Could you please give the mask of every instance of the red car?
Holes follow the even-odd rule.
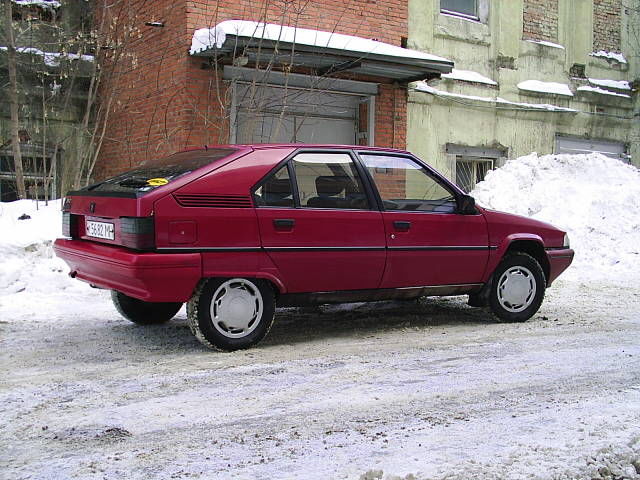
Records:
[[[189,326],[198,339],[208,346],[226,350],[245,349],[259,342],[268,332],[277,306],[414,298],[425,295],[469,295],[469,305],[487,306],[504,321],[526,321],[539,309],[546,289],[570,264],[574,255],[565,232],[543,222],[478,207],[472,198],[409,152],[390,149],[352,146],[298,145],[230,145],[191,150],[146,163],[134,170],[68,194],[63,206],[64,239],[55,240],[55,253],[69,264],[71,276],[110,290],[115,306],[124,317],[138,324],[154,324],[169,321],[186,301]]]

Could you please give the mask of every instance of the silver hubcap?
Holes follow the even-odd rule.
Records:
[[[243,337],[251,333],[258,325],[263,312],[263,299],[257,286],[247,279],[236,278],[227,281],[220,285],[213,295],[210,310],[211,319],[216,330],[226,337],[233,338]]]
[[[503,273],[498,282],[497,294],[500,305],[508,311],[516,313],[524,310],[531,305],[535,297],[537,287],[535,278],[531,271],[524,267],[520,266],[513,266]]]

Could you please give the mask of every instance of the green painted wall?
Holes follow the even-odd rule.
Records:
[[[453,157],[446,154],[445,147],[447,143],[473,147],[505,148],[509,159],[535,151],[541,154],[553,153],[557,134],[625,142],[629,144],[633,163],[640,166],[640,122],[631,120],[634,110],[638,111],[638,95],[631,100],[618,97],[575,91],[576,87],[587,84],[587,79],[574,79],[568,74],[573,64],[585,65],[586,77],[630,81],[638,77],[637,61],[631,54],[630,35],[623,36],[623,52],[631,64],[620,64],[589,56],[592,51],[593,6],[591,0],[558,0],[558,43],[566,48],[556,48],[522,40],[523,0],[479,0],[481,22],[476,22],[441,14],[439,10],[439,0],[409,0],[409,47],[443,56],[454,61],[457,69],[475,71],[497,82],[496,86],[446,79],[434,80],[428,84],[440,91],[489,99],[499,97],[508,101],[532,104],[549,104],[576,109],[581,113],[562,113],[523,109],[499,103],[460,98],[440,97],[409,89],[407,148],[428,161],[450,177]],[[535,80],[570,84],[575,97],[523,92],[516,85],[525,80]]]

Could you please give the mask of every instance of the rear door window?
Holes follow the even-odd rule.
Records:
[[[370,209],[370,205],[358,171],[350,155],[346,153],[300,153],[294,157],[292,162],[295,173],[301,208],[356,209]]]

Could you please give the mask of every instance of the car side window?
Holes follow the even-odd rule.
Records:
[[[260,206],[283,207],[294,207],[294,198],[292,185],[288,170],[287,165],[284,165],[264,181],[254,192],[254,198],[256,205]]]
[[[300,153],[293,158],[293,163],[300,200],[300,206],[307,208],[357,209],[369,209],[370,205],[359,174],[351,157],[345,153]]]
[[[373,179],[382,200],[385,210],[419,211],[437,213],[454,213],[456,209],[456,202],[454,193],[437,181],[430,173],[414,160],[404,157],[388,155],[362,154],[360,156]]]

